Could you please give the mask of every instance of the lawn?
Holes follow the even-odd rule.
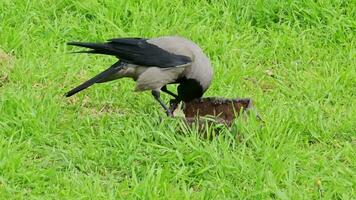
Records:
[[[356,6],[352,0],[283,1],[211,0],[180,1],[176,0],[126,1],[108,0],[64,1],[46,0],[0,0],[0,199],[353,199],[356,195],[356,14]],[[250,97],[265,123],[256,120],[252,115],[246,120],[237,120],[233,129],[222,129],[219,135],[207,139],[195,130],[183,129],[181,120],[168,118],[149,93],[133,93],[134,82],[127,79],[96,85],[70,98],[63,98],[64,93],[101,71],[114,62],[115,58],[97,55],[69,54],[74,49],[65,44],[69,41],[100,41],[116,37],[155,37],[164,35],[179,35],[189,38],[199,44],[211,59],[215,74],[212,84],[205,96]],[[210,128],[207,132],[214,136],[214,129]]]

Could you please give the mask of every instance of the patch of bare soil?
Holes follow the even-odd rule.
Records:
[[[4,51],[0,49],[0,87],[4,86],[8,81],[9,83],[9,75],[11,71],[13,68],[15,57],[10,54],[5,53]]]

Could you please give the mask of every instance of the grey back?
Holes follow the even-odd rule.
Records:
[[[186,66],[184,71],[179,75],[185,77],[188,79],[193,79],[198,80],[202,87],[204,91],[210,86],[213,75],[213,71],[212,66],[208,58],[199,46],[193,42],[185,38],[177,36],[165,36],[163,37],[155,38],[148,40],[148,42],[174,54],[182,55],[190,57],[193,62]]]

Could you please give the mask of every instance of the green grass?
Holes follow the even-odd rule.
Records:
[[[356,7],[353,0],[283,1],[252,1],[248,0],[232,1],[189,1],[169,0],[136,1],[97,0],[75,1],[35,0],[31,1],[13,0],[0,0],[0,145],[0,199],[353,199],[356,195],[356,163],[355,159],[356,131]],[[130,36],[153,37],[163,35],[179,35],[187,37],[198,43],[210,57],[214,66],[215,75],[212,85],[205,96],[246,97],[252,98],[258,111],[265,120],[264,124],[251,118],[246,121],[240,120],[233,131],[224,129],[220,135],[207,140],[193,130],[180,131],[180,120],[168,119],[149,93],[133,93],[134,81],[123,80],[97,85],[69,99],[64,99],[63,94],[73,87],[109,66],[115,59],[102,56],[68,54],[72,50],[64,44],[72,40],[99,41],[114,37],[126,37]],[[238,131],[241,139],[235,140]]]

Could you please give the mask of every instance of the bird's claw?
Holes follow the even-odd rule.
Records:
[[[179,101],[175,99],[171,99],[170,102],[170,110],[175,111],[177,108],[179,104]]]
[[[173,117],[173,112],[171,110],[167,110],[166,113],[168,117]]]

